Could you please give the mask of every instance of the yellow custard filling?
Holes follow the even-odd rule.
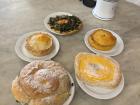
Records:
[[[113,80],[114,74],[116,67],[112,60],[110,59],[105,58],[105,57],[94,55],[82,55],[84,56],[80,56],[79,61],[79,67],[78,76],[82,77],[85,80],[87,80],[91,82],[95,82],[94,83],[98,81],[108,81]]]
[[[52,38],[48,35],[40,33],[41,34],[39,34],[32,36],[29,42],[32,47],[37,50],[43,50],[49,48],[52,43]]]

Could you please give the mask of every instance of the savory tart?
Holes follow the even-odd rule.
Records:
[[[82,28],[82,24],[81,20],[77,17],[75,16],[63,15],[59,15],[55,17],[50,17],[48,24],[51,30],[53,30],[53,31],[61,34],[62,35],[68,35],[74,33],[78,31]]]
[[[36,34],[29,36],[26,40],[26,42],[25,47],[28,52],[35,56],[39,56],[38,57],[47,55],[48,54],[51,52],[53,45],[53,40],[51,36],[47,34],[43,33],[36,33]]]
[[[91,53],[80,53],[76,56],[75,61],[75,71],[76,75],[78,78],[80,80],[89,85],[94,86],[98,86],[108,88],[114,88],[118,86],[122,78],[122,74],[120,70],[119,64],[114,60],[111,58],[100,55],[96,55]]]
[[[102,29],[98,29],[92,33],[88,38],[88,43],[89,41],[90,46],[98,50],[106,51],[110,50],[115,46],[116,42],[116,37],[110,32],[106,30]]]
[[[17,101],[18,102],[23,104],[24,105],[63,105],[65,101],[69,98],[70,94],[71,82],[68,74],[66,70],[58,63],[54,61],[33,61],[25,66],[21,71],[19,75],[13,80],[12,85],[12,89],[11,89],[14,96]]]

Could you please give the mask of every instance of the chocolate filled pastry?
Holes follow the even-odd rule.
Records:
[[[106,30],[100,29],[98,29],[92,33],[88,38],[88,43],[89,41],[90,46],[98,50],[106,51],[110,50],[115,46],[116,42],[116,38],[115,35],[114,37],[112,33]]]
[[[18,76],[13,80],[12,85],[12,92],[14,96],[17,101],[23,104],[32,105],[63,105],[70,95],[71,82],[67,72],[59,63],[52,61],[35,61],[28,64],[23,68]]]
[[[114,60],[111,58],[100,55],[96,55],[91,53],[80,53],[76,56],[75,61],[75,72],[78,79],[86,84],[93,86],[97,86],[101,87],[108,88],[112,89],[117,87],[119,85],[122,78],[122,74],[118,63]]]
[[[77,17],[75,16],[63,15],[59,15],[55,17],[51,17],[49,20],[48,24],[50,27],[50,29],[56,32],[64,35],[68,35],[74,33],[78,31],[82,28],[82,24],[81,20]]]
[[[26,40],[26,42],[25,47],[28,52],[33,55],[36,56],[41,57],[39,56],[44,56],[48,54],[52,51],[53,45],[53,40],[51,36],[47,34],[43,33],[36,33],[36,34],[29,36]]]

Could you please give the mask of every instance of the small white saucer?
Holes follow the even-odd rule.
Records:
[[[55,17],[61,15],[65,15],[72,16],[72,14],[64,12],[57,12],[53,13],[47,16],[44,20],[44,24],[47,29],[48,30],[53,33],[59,35],[65,35],[62,33],[60,33],[52,30],[48,24],[49,20],[51,17]]]
[[[119,54],[123,51],[124,47],[124,45],[123,41],[119,35],[112,31],[107,29],[103,29],[105,30],[106,30],[112,33],[117,39],[116,45],[110,50],[108,51],[104,51],[98,50],[90,46],[89,41],[88,43],[88,38],[94,31],[98,29],[102,29],[103,28],[95,28],[97,29],[93,29],[87,32],[84,38],[84,41],[88,49],[95,53],[100,54],[102,54],[108,56],[115,56]]]
[[[77,77],[76,75],[76,79],[78,83],[78,84],[84,92],[91,96],[92,97],[99,99],[111,99],[115,97],[120,94],[123,89],[124,85],[124,78],[122,74],[122,79],[119,85],[114,89],[109,89],[101,87],[94,86],[90,86],[84,83],[77,78]]]
[[[15,47],[15,52],[17,53],[18,57],[19,57],[23,60],[29,62],[31,62],[35,60],[49,60],[54,57],[55,57],[58,52],[60,47],[59,42],[55,36],[50,33],[41,31],[37,31],[33,32],[30,32],[23,35],[17,40]],[[25,44],[26,38],[36,33],[41,33],[39,32],[44,33],[45,33],[49,35],[53,38],[53,50],[48,55],[40,57],[37,57],[30,54],[25,48]]]

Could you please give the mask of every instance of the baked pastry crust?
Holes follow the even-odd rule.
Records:
[[[39,99],[32,99],[29,104],[30,105],[63,105],[64,102],[70,94],[67,92],[60,94],[56,94],[51,96]]]
[[[30,63],[23,68],[20,73],[18,77],[13,81],[12,86],[12,92],[15,97],[15,99],[21,103],[26,103],[29,105],[64,105],[62,104],[66,101],[70,94],[70,90],[71,86],[70,79],[68,75],[66,70],[58,63],[53,61],[35,61],[31,63]]]
[[[37,56],[44,56],[50,53],[53,47],[53,41],[52,37],[47,34],[43,33],[37,33],[33,35],[28,37],[26,40],[25,49],[26,47],[27,51],[31,53],[32,55]]]
[[[122,76],[122,74],[120,70],[119,64],[111,58],[106,57],[101,55],[97,55],[90,53],[79,53],[75,58],[75,71],[76,75],[78,78],[80,80],[89,85],[98,86],[108,88],[116,88],[119,84],[121,80]]]
[[[27,95],[25,93],[22,89],[19,83],[19,79],[17,76],[14,81],[13,79],[12,86],[12,90],[11,88],[12,92],[12,94],[16,97],[14,98],[18,101],[19,99],[21,103],[28,103],[29,102],[31,98]]]
[[[96,31],[91,34],[88,38],[88,41],[91,46],[98,50],[106,51],[111,49],[115,46],[116,42],[116,37],[114,36],[113,35],[111,32],[101,29],[97,29]]]

